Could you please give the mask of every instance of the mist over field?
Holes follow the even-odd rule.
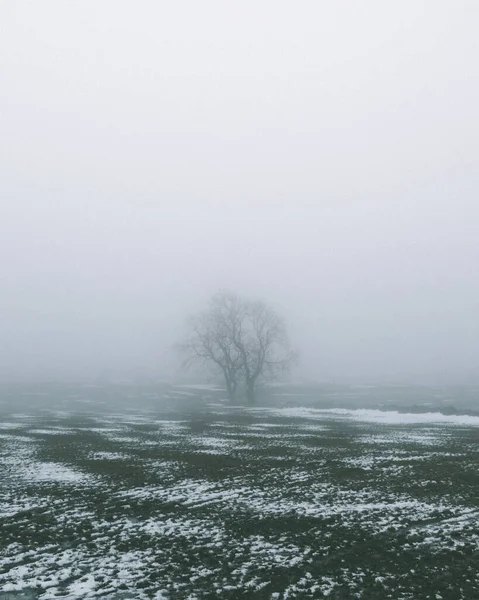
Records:
[[[306,600],[471,600],[479,598],[479,275],[479,69],[479,3],[472,0],[378,0],[201,2],[1,0],[0,11],[0,600],[106,599],[173,600]]]
[[[314,381],[449,384],[479,382],[478,260],[478,100],[477,43],[478,5],[474,2],[404,2],[393,6],[377,1],[306,2],[294,7],[288,2],[197,3],[184,1],[167,4],[87,1],[75,5],[53,0],[46,3],[2,2],[0,12],[1,219],[0,378],[5,381],[64,380],[175,379],[183,376],[171,347],[182,334],[186,316],[202,308],[210,295],[220,288],[267,300],[287,319],[290,335],[302,357],[294,377]]]

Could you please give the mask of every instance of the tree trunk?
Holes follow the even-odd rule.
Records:
[[[246,383],[246,396],[248,405],[253,405],[256,403],[256,399],[255,382],[254,380],[247,380]]]
[[[226,378],[226,385],[229,399],[231,403],[234,403],[236,399],[236,390],[237,386],[235,381],[231,381],[230,379]]]

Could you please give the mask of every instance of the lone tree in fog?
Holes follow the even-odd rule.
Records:
[[[291,350],[286,330],[285,321],[269,306],[263,302],[246,299],[229,292],[216,294],[212,297],[206,310],[192,317],[189,321],[189,336],[180,348],[185,357],[185,366],[196,364],[211,366],[223,375],[230,400],[235,402],[239,382],[243,381],[248,404],[254,404],[256,399],[256,385],[263,378],[274,378],[290,368],[297,356]]]
[[[189,367],[193,365],[206,365],[221,373],[224,378],[228,394],[231,401],[235,401],[241,370],[241,357],[234,343],[230,332],[235,330],[237,320],[236,313],[240,308],[235,298],[218,294],[210,300],[208,309],[195,315],[189,319],[188,324],[190,332],[188,337],[184,343],[180,345],[180,350],[185,357],[184,366]]]

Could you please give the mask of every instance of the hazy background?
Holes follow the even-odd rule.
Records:
[[[296,375],[321,380],[479,382],[479,68],[479,3],[473,0],[344,1],[193,1],[157,2],[1,0],[0,7],[0,378],[170,377],[177,372],[170,345],[181,335],[185,316],[199,307],[220,287],[269,299],[289,319],[291,335],[303,358]]]

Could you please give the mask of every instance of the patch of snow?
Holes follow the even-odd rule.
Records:
[[[177,385],[176,384],[175,389],[179,388],[182,389],[202,390],[209,391],[223,391],[224,388],[218,385],[212,384],[184,384],[182,385]]]
[[[322,419],[335,418],[350,419],[362,422],[373,423],[388,425],[436,424],[470,426],[479,426],[479,416],[463,415],[446,415],[437,412],[433,413],[403,413],[396,411],[386,411],[371,409],[344,409],[340,408],[332,409],[319,409],[300,407],[285,408],[265,409],[278,416],[287,418]]]
[[[123,453],[115,452],[101,451],[91,453],[88,457],[89,459],[98,460],[126,460],[131,458],[131,456]]]
[[[43,482],[76,483],[83,483],[95,480],[93,475],[84,473],[67,466],[52,462],[39,462],[33,461],[32,463],[23,466],[19,473],[22,477],[30,479],[34,481]]]

